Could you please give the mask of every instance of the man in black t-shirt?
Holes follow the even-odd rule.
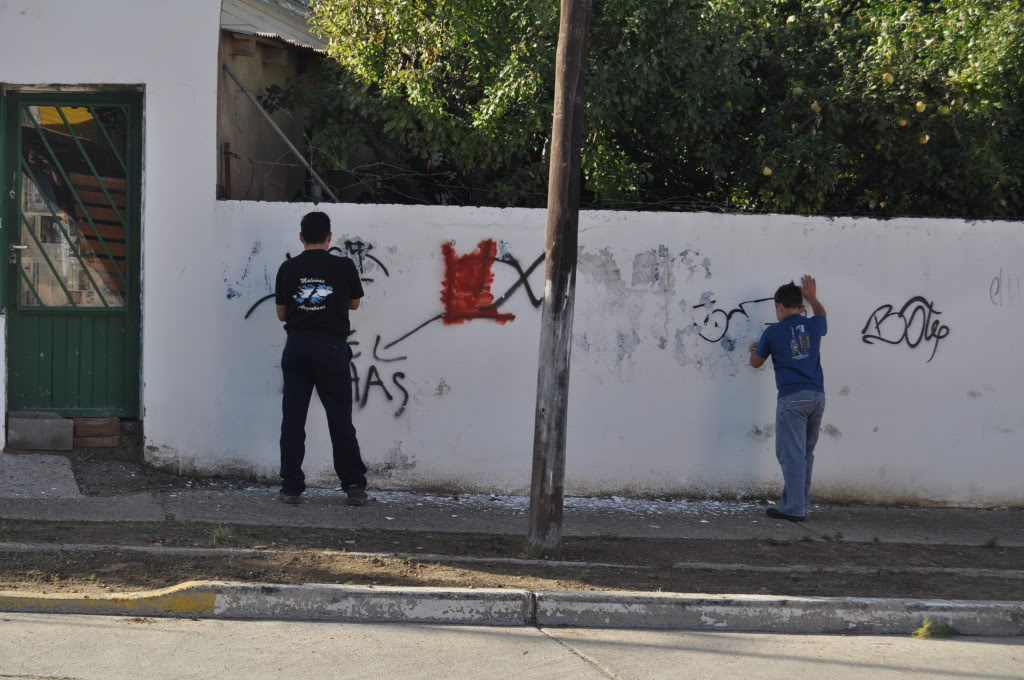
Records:
[[[356,267],[350,259],[333,255],[328,251],[332,237],[329,216],[322,212],[310,212],[302,218],[300,237],[305,251],[281,264],[276,280],[277,313],[288,335],[281,363],[284,378],[283,415],[280,444],[282,486],[279,498],[288,504],[298,504],[306,487],[302,466],[305,450],[305,424],[312,391],[315,387],[325,409],[333,448],[334,467],[350,505],[363,505],[367,501],[365,468],[352,422],[352,392],[349,366],[352,356],[347,340],[350,330],[349,311],[357,309],[364,294]]]

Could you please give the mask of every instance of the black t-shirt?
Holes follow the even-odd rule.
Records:
[[[289,331],[295,330],[334,336],[347,337],[350,330],[348,314],[350,299],[361,299],[364,294],[355,264],[347,257],[336,256],[324,250],[305,250],[295,257],[285,261],[279,269],[276,280],[276,304],[287,306],[285,329]]]

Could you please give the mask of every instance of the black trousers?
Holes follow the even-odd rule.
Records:
[[[282,491],[288,494],[301,494],[306,488],[302,467],[305,451],[305,426],[312,392],[315,387],[325,410],[333,449],[334,466],[343,488],[366,485],[366,468],[361,458],[359,446],[352,420],[352,390],[349,365],[351,358],[351,351],[345,338],[291,331],[288,336],[282,359],[282,368],[284,380],[283,401],[283,416],[280,439]]]

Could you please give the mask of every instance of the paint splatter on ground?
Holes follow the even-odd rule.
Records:
[[[610,497],[565,497],[565,510],[643,517],[672,516],[706,517],[753,514],[762,515],[766,506],[763,502],[747,501],[700,500],[673,500],[639,499],[614,496]],[[435,495],[396,491],[370,491],[374,501],[384,506],[448,508],[468,513],[493,513],[525,515],[528,510],[529,498],[525,496],[474,494]],[[339,489],[307,489],[305,495],[311,499],[337,497]],[[266,488],[252,487],[246,491],[266,493]]]

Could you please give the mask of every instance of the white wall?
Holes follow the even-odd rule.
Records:
[[[772,303],[748,305],[749,317],[734,313],[727,330],[714,326],[742,302],[771,296],[778,285],[809,271],[817,275],[831,325],[823,349],[828,401],[817,461],[817,487],[823,496],[879,501],[931,501],[964,504],[1021,504],[1024,498],[1019,481],[1024,474],[1021,363],[1010,339],[1022,331],[1024,304],[1017,280],[1023,237],[1019,225],[945,220],[871,220],[604,212],[583,214],[571,392],[568,479],[571,492],[752,494],[771,492],[779,480],[772,436],[775,391],[770,367],[757,371],[746,365],[747,347],[773,317]],[[376,365],[394,400],[375,387],[355,419],[368,464],[379,471],[375,484],[521,491],[528,486],[540,316],[521,287],[501,311],[517,315],[506,325],[480,319],[453,326],[436,321],[372,361],[375,336],[385,344],[443,312],[441,243],[452,240],[458,253],[470,252],[482,239],[493,239],[527,267],[542,251],[543,211],[385,206],[322,206],[334,219],[336,244],[360,238],[389,270],[367,265],[367,301],[353,316],[361,396],[371,364]],[[151,456],[206,470],[235,467],[272,476],[276,469],[280,390],[279,359],[284,337],[269,300],[244,320],[248,307],[272,290],[274,275],[286,252],[298,252],[297,221],[310,205],[219,203],[211,247],[197,252],[193,270],[207,291],[196,305],[217,309],[217,320],[202,333],[211,342],[185,366],[176,365],[177,378],[203,386],[146,428],[163,449]],[[896,311],[917,295],[934,305],[932,320],[949,331],[916,347],[863,342],[862,331],[876,309],[890,303]],[[306,473],[323,484],[333,484],[325,424],[317,405],[310,420]],[[511,267],[495,263],[493,291],[498,297],[519,279]],[[411,398],[404,414],[394,416],[403,396],[391,379],[397,370]],[[1002,305],[991,301],[992,280],[1003,270]],[[897,341],[905,326],[894,316],[881,325]],[[529,280],[539,295],[542,277],[539,268]],[[711,299],[718,314],[697,306]],[[923,327],[915,320],[912,341]]]
[[[752,494],[774,490],[779,478],[773,453],[774,390],[770,369],[749,369],[744,349],[771,318],[771,304],[750,306],[750,317],[733,314],[724,343],[703,340],[723,332],[713,324],[742,302],[769,296],[779,284],[809,270],[817,275],[831,322],[823,353],[829,401],[816,469],[818,491],[830,498],[1024,505],[1024,431],[1022,367],[1015,341],[1024,326],[1020,225],[933,220],[872,221],[678,214],[584,214],[570,406],[569,492]],[[185,470],[276,474],[280,392],[279,355],[285,339],[268,301],[246,321],[245,311],[269,289],[284,252],[298,252],[297,220],[310,206],[214,202],[218,1],[4,0],[0,4],[0,81],[24,84],[129,84],[145,86],[145,123],[143,397],[149,461]],[[526,267],[541,253],[544,215],[541,211],[341,205],[324,207],[335,220],[335,234],[371,243],[390,275],[367,265],[367,301],[355,316],[361,396],[373,363],[393,398],[375,386],[355,421],[377,485],[523,491],[529,478],[539,315],[520,288],[502,310],[517,317],[504,325],[486,319],[448,326],[437,320],[372,361],[375,336],[386,344],[443,311],[441,243],[451,240],[462,254],[491,237]],[[862,342],[862,329],[880,304],[901,305],[918,294],[932,302],[948,332],[930,362],[932,341],[917,347]],[[323,413],[313,407],[306,470],[319,483],[333,483]],[[494,292],[499,296],[518,280],[511,266],[494,264]],[[403,397],[394,377],[411,395],[404,413],[394,415]],[[722,310],[704,324],[706,300]],[[540,271],[529,280],[539,294]]]
[[[215,339],[197,330],[210,325],[218,311],[195,303],[209,292],[190,269],[196,251],[206,247],[211,235],[216,178],[216,139],[217,49],[220,9],[219,0],[178,0],[171,2],[128,0],[91,0],[85,3],[62,0],[3,0],[0,4],[0,81],[13,88],[19,85],[140,85],[144,87],[143,302],[143,371],[147,385],[142,391],[146,417],[167,413],[167,405],[188,399],[200,385],[177,379],[176,365],[188,364],[190,354]]]

